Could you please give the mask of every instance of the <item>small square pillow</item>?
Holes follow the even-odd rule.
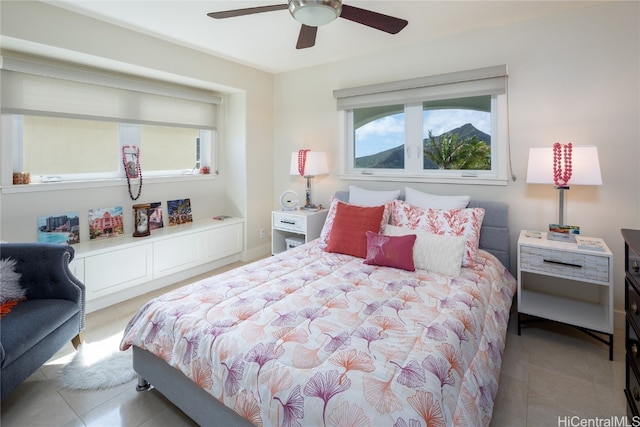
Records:
[[[0,259],[0,303],[3,304],[9,301],[17,301],[25,297],[26,290],[20,287],[20,282],[21,274],[15,271],[16,261],[10,258]]]
[[[412,230],[408,228],[387,225],[384,232],[385,235],[394,236],[403,236],[414,234],[417,236],[413,249],[413,259],[416,270],[424,270],[449,276],[456,277],[460,274],[463,255],[465,250],[466,238],[463,236],[452,236],[432,234],[421,230]]]
[[[449,196],[435,195],[418,191],[409,187],[405,187],[405,202],[411,205],[427,209],[431,208],[436,209],[459,209],[466,208],[470,200],[470,196]]]
[[[399,198],[400,190],[383,191],[381,190],[368,190],[352,185],[349,188],[349,204],[352,204],[362,206],[379,206]]]
[[[393,202],[391,225],[410,228],[412,230],[422,230],[434,234],[460,236],[464,236],[466,240],[465,253],[462,262],[462,267],[476,268],[475,257],[478,249],[481,227],[485,212],[483,208],[453,209],[449,210],[435,209],[423,209],[409,204],[403,201],[397,200]]]
[[[332,197],[331,204],[320,235],[319,240],[320,246],[326,248],[327,243],[328,245],[329,238],[336,214],[336,209],[339,204],[350,205],[350,204],[341,201],[335,197]],[[380,230],[384,230],[384,228],[389,222],[390,217],[391,213],[391,202],[387,202],[389,203],[384,204],[384,211],[380,226]]]
[[[366,231],[372,231],[380,233],[382,226],[381,222],[384,214],[385,206],[369,207],[358,206],[342,203],[338,203],[335,215],[325,251],[345,254],[355,256],[361,258],[365,258],[367,253],[367,248]]]
[[[410,271],[415,271],[413,252],[416,239],[416,235],[412,234],[397,236],[384,235],[368,231],[366,232],[367,246],[367,250],[365,264],[397,268]]]

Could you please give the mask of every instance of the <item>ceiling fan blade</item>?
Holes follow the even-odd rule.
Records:
[[[303,24],[300,31],[296,47],[296,49],[302,49],[309,48],[314,46],[317,32],[317,27],[308,26]]]
[[[402,30],[408,23],[406,20],[360,8],[343,4],[340,17],[355,22],[392,34],[396,34]]]
[[[240,9],[217,12],[213,12],[206,14],[210,17],[216,19],[222,19],[253,14],[288,9],[287,3],[282,5],[275,5],[256,7]]]

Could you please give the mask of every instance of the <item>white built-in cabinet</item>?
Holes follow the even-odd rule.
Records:
[[[243,233],[244,221],[240,218],[228,218],[223,221],[207,220],[153,230],[150,236],[142,237],[123,236],[107,239],[74,244],[75,256],[69,268],[75,276],[85,284],[86,290],[87,313],[157,289],[239,260],[243,249]]]

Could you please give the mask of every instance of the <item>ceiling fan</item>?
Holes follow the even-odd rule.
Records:
[[[352,6],[345,5],[339,0],[288,0],[288,4],[271,5],[207,13],[208,16],[217,19],[222,19],[266,12],[288,9],[292,16],[302,24],[297,43],[296,48],[302,49],[314,46],[318,27],[329,23],[340,17],[391,34],[395,34],[402,30],[408,23],[406,20]]]

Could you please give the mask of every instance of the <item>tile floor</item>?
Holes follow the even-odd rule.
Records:
[[[517,335],[516,316],[512,315],[508,335],[498,393],[491,427],[544,426],[560,426],[559,418],[577,416],[585,419],[621,417],[627,413],[624,395],[624,330],[615,330],[614,361],[609,361],[607,347],[572,328],[550,323],[546,323],[523,329],[521,337]],[[156,391],[135,392],[135,381],[104,391],[82,392],[59,389],[56,380],[58,371],[73,355],[73,347],[69,344],[0,404],[0,426],[5,427],[18,427],[141,426],[145,427],[168,426],[195,426],[193,422]],[[85,341],[89,343],[110,339],[117,345],[125,325],[135,311],[145,300],[161,292],[156,292],[87,315]]]

